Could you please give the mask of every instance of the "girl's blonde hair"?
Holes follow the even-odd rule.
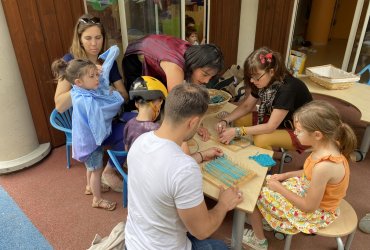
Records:
[[[105,48],[106,40],[106,35],[105,30],[99,19],[89,14],[83,14],[78,20],[74,28],[73,38],[72,40],[72,44],[70,48],[70,52],[73,56],[75,58],[87,58],[86,52],[82,46],[81,41],[81,36],[84,31],[89,28],[95,26],[99,27],[101,31],[101,33],[103,37],[103,41],[102,48],[99,54],[107,48]]]
[[[350,154],[355,150],[357,143],[357,139],[354,132],[351,127],[347,123],[343,123],[337,110],[334,106],[325,101],[316,100],[306,104],[300,108],[295,112],[293,117],[295,123],[299,122],[303,129],[304,129],[311,133],[316,131],[320,131],[324,135],[324,140],[333,142],[337,145],[340,152],[348,159],[350,158]]]

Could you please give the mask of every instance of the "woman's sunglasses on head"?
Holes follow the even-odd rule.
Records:
[[[100,24],[100,18],[96,17],[92,17],[94,18],[80,18],[79,21],[81,23],[87,24],[90,23],[96,24]]]

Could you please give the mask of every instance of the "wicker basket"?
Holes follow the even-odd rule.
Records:
[[[351,87],[354,83],[360,81],[360,76],[352,74],[337,68],[330,64],[326,65],[306,68],[306,73],[311,80],[327,89],[333,90],[337,90],[344,89]]]
[[[223,97],[223,101],[218,103],[209,103],[208,106],[207,114],[211,114],[216,113],[222,110],[222,109],[231,98],[231,95],[227,92],[222,90],[212,89],[208,89],[208,90],[210,97],[211,98],[218,95]]]

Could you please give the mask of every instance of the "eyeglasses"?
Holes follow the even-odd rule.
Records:
[[[94,18],[80,18],[79,21],[81,23],[88,24],[86,23],[100,24],[100,18],[96,17],[92,17]]]
[[[254,77],[250,77],[250,79],[256,81],[257,82],[267,73],[266,70],[263,74],[256,78]]]

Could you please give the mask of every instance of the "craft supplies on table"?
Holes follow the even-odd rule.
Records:
[[[234,186],[238,186],[253,178],[256,175],[254,171],[245,167],[240,164],[234,162],[225,155],[224,156],[215,158],[214,160],[206,162],[202,164],[202,168],[203,178],[212,184],[216,186],[222,186],[227,187]]]
[[[257,151],[257,154],[252,156],[249,156],[249,159],[251,159],[255,161],[259,164],[264,167],[270,167],[275,166],[276,163],[270,155],[266,154],[259,154]]]

